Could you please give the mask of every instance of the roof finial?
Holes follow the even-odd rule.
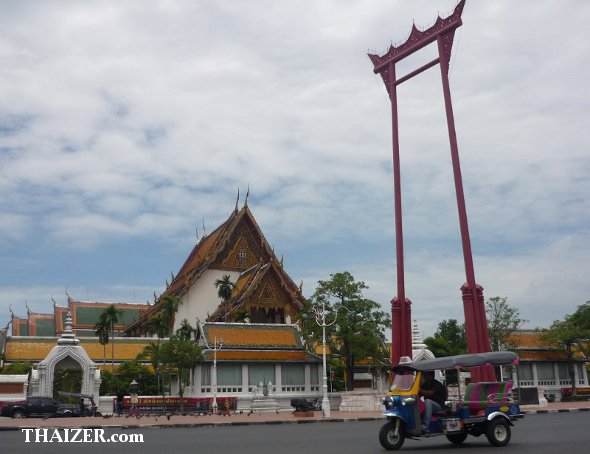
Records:
[[[302,279],[299,286],[299,290],[301,294],[302,293],[303,287],[303,280]]]
[[[239,194],[240,196],[239,190],[239,186],[237,192],[237,197],[235,205],[235,207],[234,211],[237,212],[238,210]]]
[[[199,241],[199,237],[198,226],[196,226],[195,229],[196,237],[198,243]]]
[[[280,264],[281,268],[283,267],[284,261],[284,256],[283,254],[281,255]]]
[[[9,310],[11,314],[11,318],[15,318],[15,315],[12,309],[12,305],[10,303],[9,306]]]
[[[65,291],[67,298],[68,303],[73,301],[72,297],[70,296],[68,292],[68,288],[66,287]]]
[[[203,230],[204,234],[203,232],[203,237],[206,237],[207,235],[206,229],[204,221],[204,218],[202,218],[202,224]]]
[[[249,189],[249,182],[248,185],[247,192],[245,200],[244,207],[247,207],[248,205]]]
[[[31,313],[31,311],[28,305],[28,301],[26,301],[25,304],[27,311],[27,315],[30,315]]]

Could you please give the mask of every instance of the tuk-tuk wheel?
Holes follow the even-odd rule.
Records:
[[[452,443],[458,445],[462,444],[466,439],[468,435],[467,432],[460,432],[462,433],[448,434],[446,435],[447,439]]]
[[[502,417],[498,417],[488,422],[486,430],[486,436],[489,442],[494,446],[499,447],[507,445],[510,440],[511,436],[511,430],[509,425],[507,421]]]
[[[381,429],[379,433],[379,440],[383,448],[387,450],[395,450],[400,449],[404,442],[405,438],[405,435],[401,422],[396,435],[396,421],[394,420],[386,423]]]

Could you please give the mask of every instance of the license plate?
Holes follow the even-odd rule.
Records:
[[[461,430],[460,425],[460,419],[458,418],[453,418],[451,419],[446,419],[444,422],[444,426],[445,432],[454,432],[459,431]]]

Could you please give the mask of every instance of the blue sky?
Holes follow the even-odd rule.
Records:
[[[243,195],[250,186],[249,205],[277,254],[284,254],[286,271],[311,295],[318,280],[345,269],[369,285],[368,295],[389,310],[389,300],[396,294],[390,108],[383,82],[373,74],[367,51],[383,53],[391,43],[405,40],[413,22],[425,27],[454,8],[454,0],[380,1],[309,1],[174,1],[0,2],[0,205],[0,325],[9,322],[9,304],[17,314],[51,311],[51,298],[64,304],[66,287],[74,298],[93,301],[144,302],[162,291],[166,277],[177,272],[199,235],[216,227],[233,209],[238,187]],[[450,77],[477,279],[486,297],[503,296],[529,320],[528,327],[546,326],[590,299],[589,113],[587,24],[590,19],[590,5],[585,1],[491,0],[484,2],[468,1],[454,45]],[[413,302],[413,316],[426,336],[445,318],[463,319],[459,288],[465,280],[439,71],[437,66],[399,87],[400,133],[406,264],[406,294]],[[433,47],[399,65],[401,75],[432,59]]]

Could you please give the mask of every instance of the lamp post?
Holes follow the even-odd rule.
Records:
[[[130,384],[129,383],[130,398],[131,408],[129,411],[129,415],[134,416],[139,416],[139,409],[137,408],[138,400],[138,390],[139,386],[137,381],[134,378]]]
[[[217,351],[221,349],[223,345],[223,339],[215,337],[214,339],[213,352],[214,354],[213,373],[212,381],[213,395],[212,409],[213,413],[217,413],[217,404],[216,400],[217,392],[217,363],[216,361]]]
[[[331,414],[330,403],[328,397],[327,372],[326,349],[326,327],[333,325],[336,321],[338,312],[341,308],[348,309],[344,306],[334,306],[334,319],[331,323],[326,323],[326,313],[325,300],[322,299],[321,311],[318,307],[311,308],[314,313],[316,323],[322,327],[322,342],[323,364],[323,387],[322,410],[324,418],[330,418]]]

